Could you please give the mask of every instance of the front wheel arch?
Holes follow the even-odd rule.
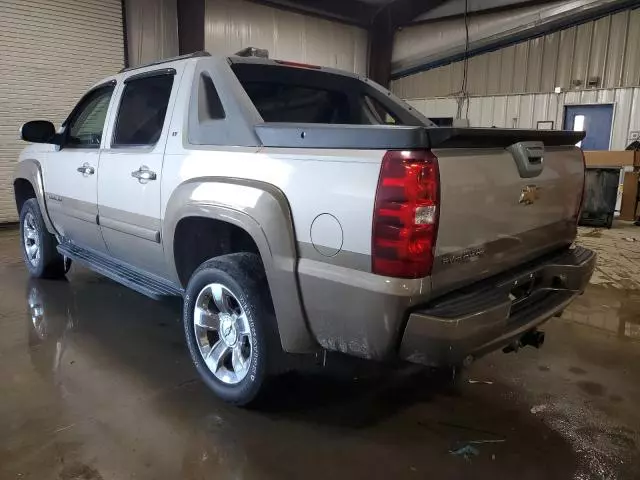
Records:
[[[24,204],[28,199],[33,198],[37,198],[34,188],[30,181],[23,178],[18,178],[13,182],[14,190],[14,195],[17,211],[19,215]]]

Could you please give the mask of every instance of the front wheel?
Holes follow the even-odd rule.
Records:
[[[59,278],[64,276],[66,272],[64,257],[58,253],[56,248],[57,242],[54,236],[47,231],[39,206],[35,197],[24,202],[20,212],[20,230],[23,256],[25,264],[31,276],[37,278]]]
[[[255,400],[263,388],[268,374],[269,359],[276,355],[280,346],[276,340],[273,310],[262,265],[257,255],[248,253],[237,253],[222,256],[205,262],[193,274],[186,288],[183,316],[186,339],[190,354],[197,370],[204,382],[222,399],[235,405],[246,405]]]

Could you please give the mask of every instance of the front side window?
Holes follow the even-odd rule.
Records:
[[[129,146],[153,146],[158,142],[163,128],[173,83],[174,76],[170,74],[165,74],[154,76],[147,76],[140,78],[126,81],[119,108],[112,145],[116,147]]]
[[[66,142],[64,146],[68,148],[99,148],[105,123],[110,100],[114,89],[112,85],[107,87],[99,88],[91,92],[79,103],[68,122]]]

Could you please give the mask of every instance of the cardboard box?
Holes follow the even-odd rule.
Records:
[[[626,172],[624,178],[621,209],[619,219],[627,221],[635,221],[638,215],[637,208],[638,195],[640,176],[640,172]]]
[[[640,152],[630,151],[601,151],[584,151],[586,166],[619,166],[621,167],[630,166],[640,167]]]

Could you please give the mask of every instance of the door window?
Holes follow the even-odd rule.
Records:
[[[67,134],[64,146],[67,148],[99,148],[105,123],[110,100],[114,89],[112,85],[89,92],[78,104],[67,123]]]
[[[137,146],[152,146],[156,144],[160,137],[163,127],[173,83],[174,76],[170,74],[164,74],[155,76],[147,76],[140,78],[126,81],[119,109],[112,145],[114,147]]]
[[[574,117],[573,124],[573,131],[577,131],[580,132],[584,131],[585,117],[584,115],[577,115]],[[582,140],[577,143],[576,144],[577,148],[582,146]]]

